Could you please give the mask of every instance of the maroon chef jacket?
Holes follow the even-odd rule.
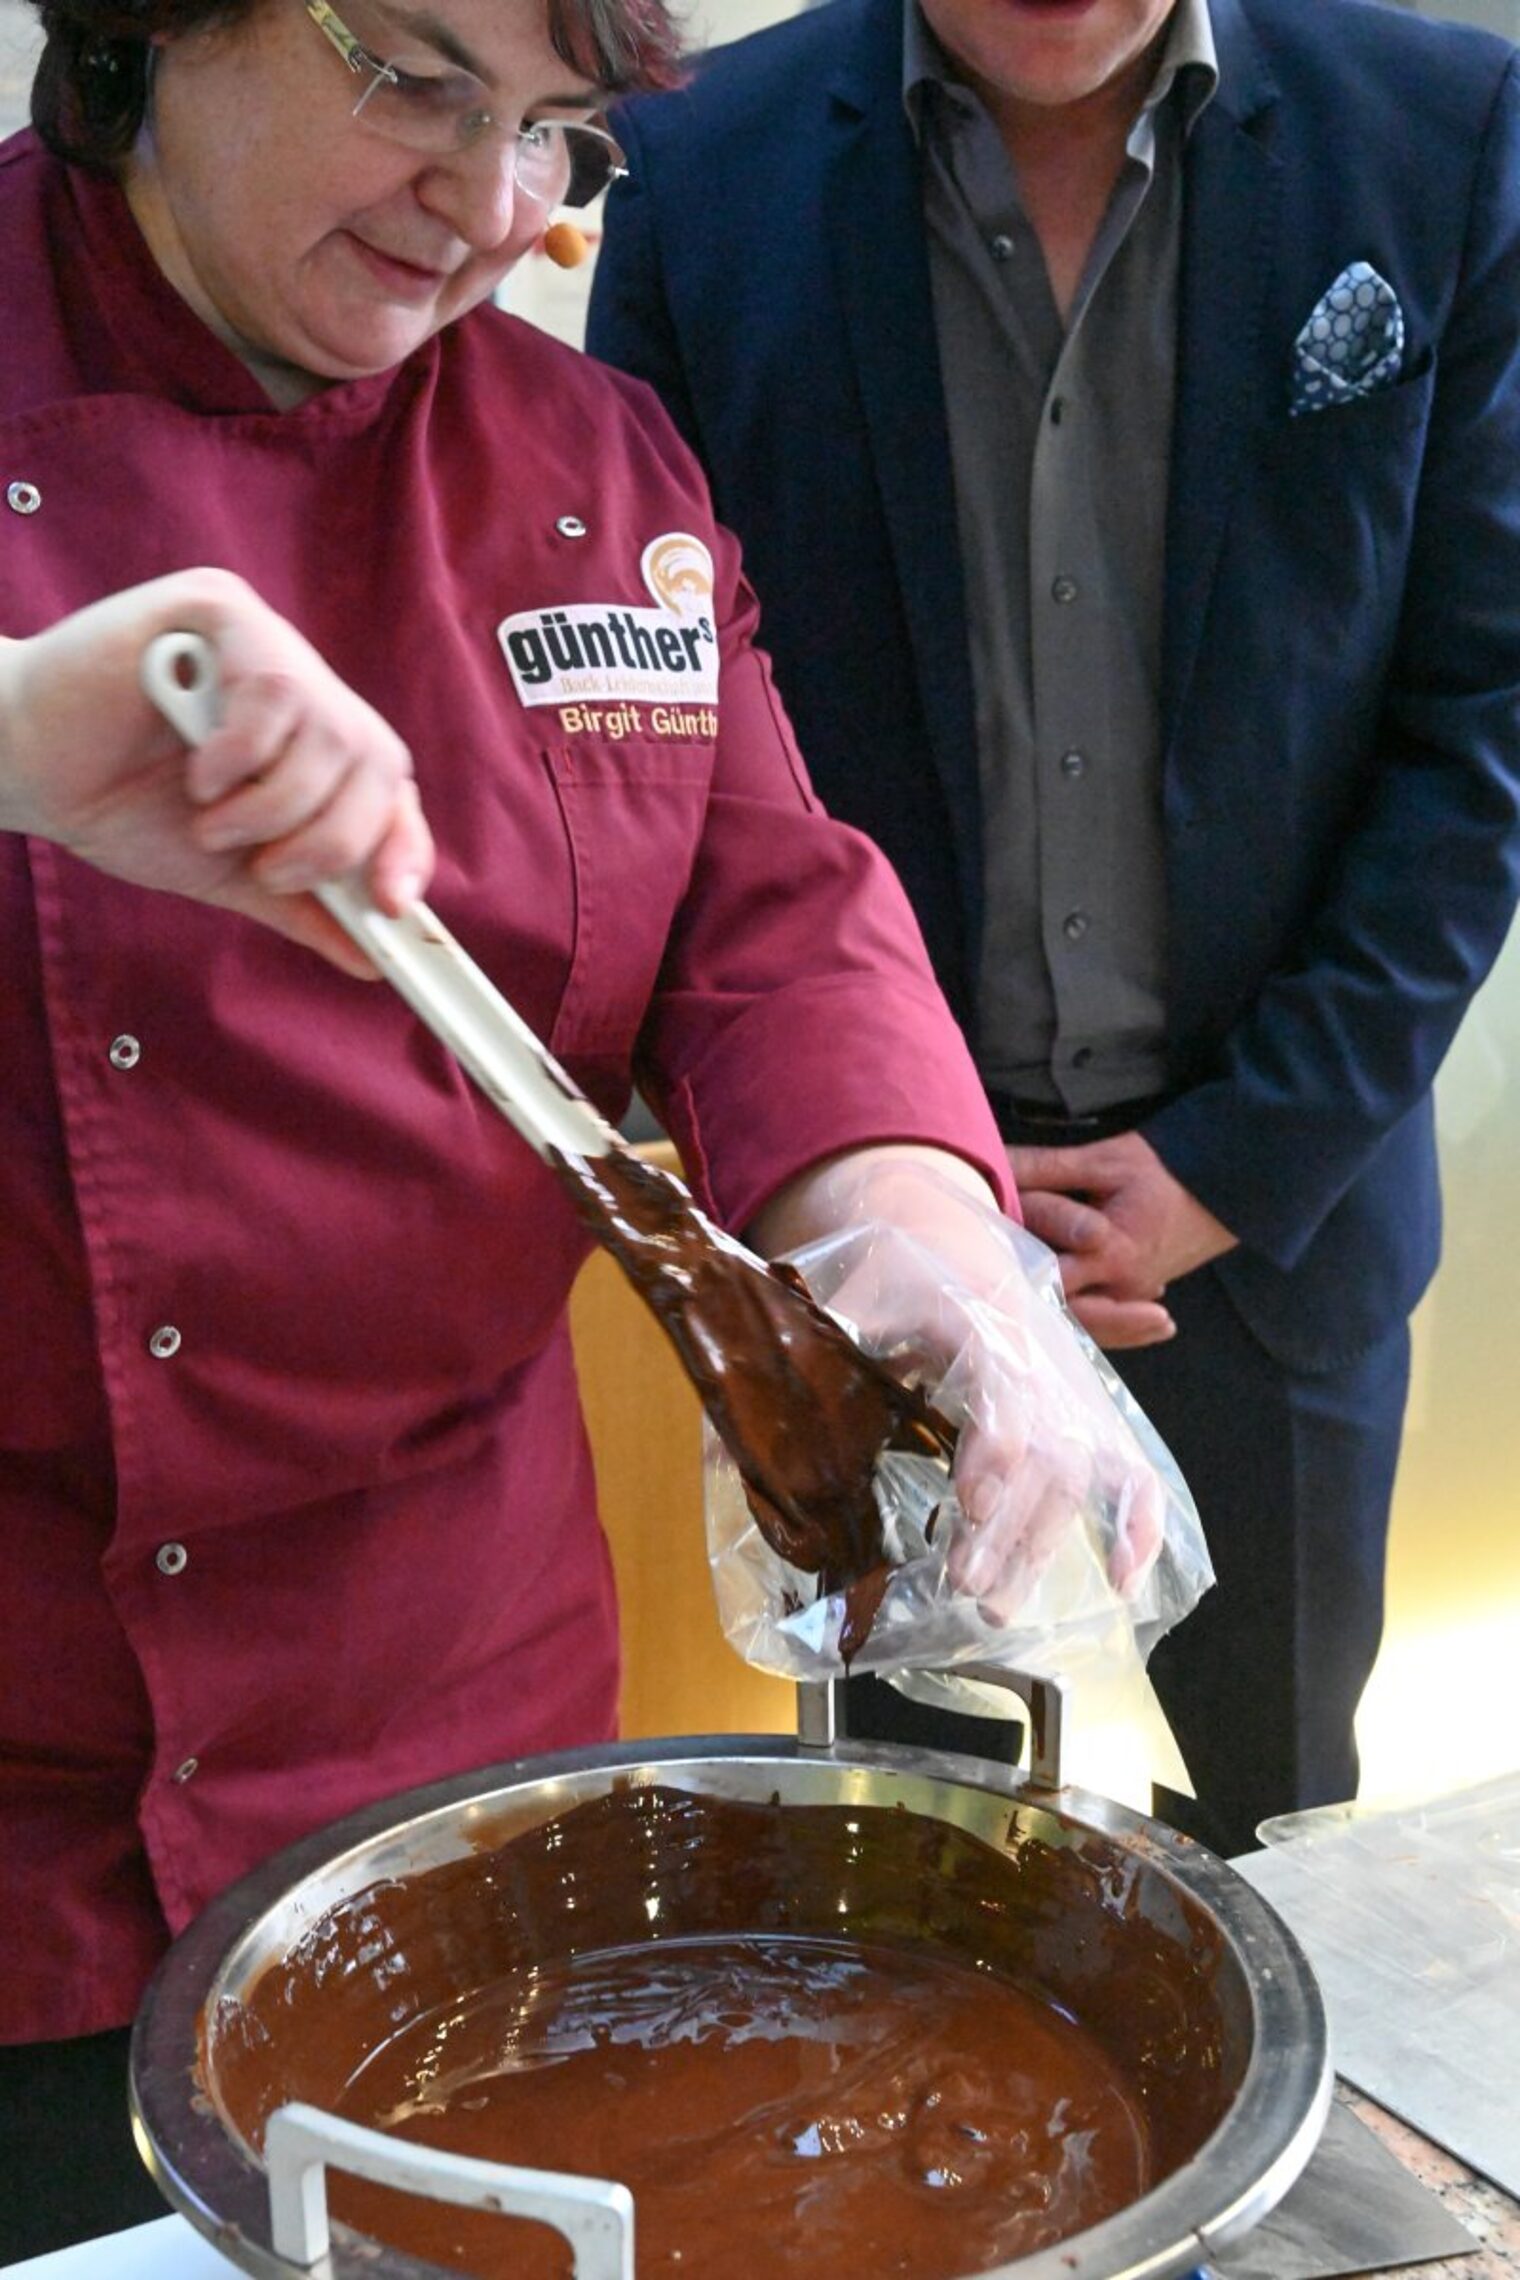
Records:
[[[616,1717],[616,1610],[575,1393],[564,1305],[586,1243],[553,1179],[396,999],[239,918],[106,880],[48,844],[0,834],[0,1292],[6,1320],[0,1418],[0,2040],[78,2034],[127,2019],[168,1933],[269,1851],[373,1797],[453,1771],[608,1736]],[[23,135],[0,152],[0,485],[34,485],[37,511],[0,514],[0,627],[25,634],[120,586],[202,562],[243,572],[408,739],[441,855],[430,901],[609,1115],[622,1113],[635,1072],[659,1105],[712,1209],[739,1226],[794,1169],[839,1146],[898,1137],[955,1147],[1000,1177],[997,1138],[895,882],[866,842],[821,814],[752,638],[756,611],[696,469],[648,394],[493,309],[472,314],[397,368],[280,412],[159,276],[114,185],[64,169]],[[565,658],[599,665],[596,700],[568,701]]]

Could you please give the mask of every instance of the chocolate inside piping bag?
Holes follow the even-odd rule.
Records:
[[[741,1475],[756,1523],[776,1554],[846,1600],[841,1653],[846,1662],[867,1637],[890,1575],[874,1478],[877,1458],[889,1448],[951,1458],[956,1431],[919,1392],[901,1383],[813,1299],[795,1271],[766,1264],[713,1228],[675,1178],[629,1151],[583,1159],[555,1149],[548,1158],[568,1188],[583,1221],[658,1317]]]

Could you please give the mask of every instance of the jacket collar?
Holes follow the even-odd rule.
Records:
[[[1251,24],[1244,0],[1208,0],[1220,75],[1215,105],[1245,128],[1276,102],[1278,90]]]
[[[828,84],[830,96],[846,112],[862,117],[884,100],[901,107],[902,41],[902,0],[840,0],[835,12],[840,19],[839,44]]]

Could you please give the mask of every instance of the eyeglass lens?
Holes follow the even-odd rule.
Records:
[[[401,52],[381,12],[358,0],[348,0],[347,21],[338,28],[353,42],[351,65],[369,79],[354,108],[354,115],[373,130],[414,148],[444,152],[466,148],[495,128],[490,92],[477,76],[427,49]],[[621,154],[610,136],[587,123],[547,120],[523,124],[514,137],[514,174],[518,187],[540,204],[580,207],[595,199],[622,168]],[[322,10],[330,23],[338,24],[330,10]]]

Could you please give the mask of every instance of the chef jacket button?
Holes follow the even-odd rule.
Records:
[[[182,1338],[180,1330],[172,1324],[162,1324],[154,1330],[148,1340],[149,1351],[156,1358],[165,1359],[173,1357],[181,1348]]]
[[[139,1040],[131,1034],[123,1033],[114,1039],[109,1048],[109,1059],[115,1068],[125,1071],[134,1068],[140,1059],[142,1049]]]
[[[191,1780],[199,1769],[199,1759],[193,1755],[188,1757],[175,1769],[172,1777],[175,1782],[182,1784]]]
[[[40,491],[35,484],[24,480],[15,480],[8,485],[6,493],[7,505],[17,514],[29,516],[38,511],[42,502]]]
[[[580,517],[567,513],[556,520],[555,529],[560,536],[573,540],[585,538],[588,534],[588,526]]]
[[[179,1576],[188,1565],[188,1552],[182,1542],[170,1541],[160,1546],[155,1556],[155,1564],[161,1573],[168,1577]]]

